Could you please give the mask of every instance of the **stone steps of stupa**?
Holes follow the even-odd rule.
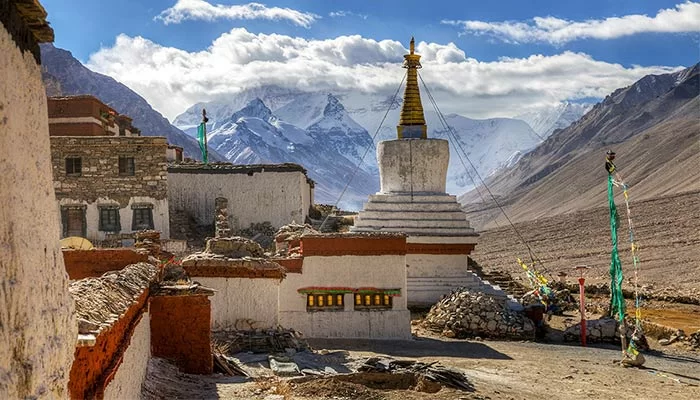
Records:
[[[438,220],[460,220],[467,221],[465,213],[461,211],[449,211],[439,212],[426,210],[412,211],[400,210],[402,211],[362,211],[358,214],[358,218],[363,220],[372,219],[382,220],[387,219],[415,219]]]
[[[378,194],[370,195],[368,202],[371,203],[451,203],[458,204],[456,196],[443,193],[413,193],[415,194],[407,193],[394,193],[390,194]]]
[[[404,226],[390,227],[386,227],[382,225],[372,226],[361,226],[355,225],[352,229],[353,232],[389,232],[404,233],[410,236],[475,236],[476,234],[472,228],[465,227],[453,228],[439,227],[441,228],[431,227],[410,227]]]
[[[470,228],[467,219],[440,220],[428,219],[408,219],[410,218],[392,219],[364,218],[361,214],[360,217],[355,219],[355,227],[361,227],[366,226],[373,227],[377,227],[381,230],[385,228],[401,227],[412,228],[463,228],[467,229]]]
[[[403,203],[393,202],[369,202],[365,204],[363,211],[377,211],[400,212],[425,211],[438,212],[462,212],[461,208],[459,204],[455,202],[451,203],[445,202],[407,202]]]

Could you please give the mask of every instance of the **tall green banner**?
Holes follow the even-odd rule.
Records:
[[[614,187],[612,174],[608,174],[608,196],[610,212],[610,221],[612,245],[610,270],[609,271],[611,279],[611,302],[610,313],[613,317],[617,316],[620,322],[623,322],[625,314],[625,303],[622,291],[623,274],[621,262],[618,253],[618,242],[617,231],[619,220],[614,198],[613,187]]]
[[[206,125],[203,121],[198,127],[197,133],[197,137],[199,144],[200,149],[202,153],[202,160],[205,164],[208,163],[208,154],[206,142]]]

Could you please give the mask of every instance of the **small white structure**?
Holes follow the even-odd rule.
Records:
[[[314,183],[308,177],[304,168],[296,164],[243,165],[223,164],[184,164],[171,164],[168,168],[168,198],[171,214],[184,213],[194,218],[199,225],[209,225],[214,223],[215,199],[221,197],[228,200],[229,224],[233,230],[248,228],[251,224],[268,222],[275,228],[294,222],[304,223],[313,200]]]
[[[410,54],[406,55],[404,67],[409,69],[400,122],[397,127],[398,139],[379,142],[377,156],[380,172],[380,192],[371,196],[355,220],[353,232],[402,232],[408,235],[406,254],[408,304],[412,306],[430,306],[451,290],[462,286],[506,296],[503,291],[484,282],[467,268],[467,257],[474,248],[478,236],[470,226],[455,196],[445,193],[447,172],[449,161],[449,143],[445,140],[427,138],[427,131],[417,81],[417,69],[421,67],[419,62],[420,56],[414,53],[414,43],[412,38]]]
[[[406,295],[406,249],[405,234],[370,234],[304,235],[301,240],[303,263],[298,273],[289,273],[280,285],[279,308],[279,324],[302,332],[306,337],[325,338],[411,339],[410,314],[407,308]]]

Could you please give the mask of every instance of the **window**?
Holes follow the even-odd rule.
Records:
[[[119,233],[121,229],[119,210],[119,206],[99,206],[99,230],[101,231]]]
[[[82,172],[82,161],[80,157],[68,157],[65,159],[66,175],[72,176],[80,176]]]
[[[82,205],[71,205],[69,206],[61,206],[62,237],[69,237],[74,236],[81,237],[86,237],[86,206]]]
[[[384,310],[392,308],[393,298],[390,294],[382,292],[363,292],[354,294],[354,306],[355,310]]]
[[[154,229],[153,219],[152,212],[152,205],[140,205],[135,207],[132,206],[133,210],[132,229],[133,231]]]
[[[124,176],[133,176],[135,173],[135,166],[133,157],[123,157],[119,156],[119,175]]]
[[[344,310],[344,295],[336,293],[309,293],[307,296],[307,311],[340,311]]]

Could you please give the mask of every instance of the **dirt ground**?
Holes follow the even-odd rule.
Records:
[[[643,369],[620,367],[619,362],[621,356],[619,347],[612,345],[595,345],[585,348],[576,345],[518,342],[459,340],[440,338],[418,328],[416,338],[411,341],[330,340],[313,340],[309,343],[316,349],[346,350],[349,357],[365,357],[383,355],[399,359],[408,359],[426,362],[438,361],[443,365],[460,369],[466,374],[474,391],[468,392],[443,387],[433,394],[421,387],[404,389],[379,388],[371,383],[325,378],[299,383],[274,377],[245,382],[239,377],[185,375],[168,368],[149,368],[147,399],[263,399],[272,400],[305,399],[358,399],[362,400],[463,399],[594,399],[603,398],[626,399],[700,399],[700,353],[676,346],[660,348],[652,342],[652,351],[646,354],[646,363]]]
[[[640,263],[638,278],[639,286],[652,293],[668,292],[695,296],[700,299],[700,193],[694,192],[646,201],[631,203],[631,212]],[[535,255],[544,263],[537,268],[555,278],[560,271],[568,274],[568,281],[574,283],[579,276],[573,268],[579,265],[586,265],[590,268],[586,274],[586,284],[609,283],[609,272],[611,244],[608,209],[603,207],[516,224],[517,229],[529,244]],[[500,227],[481,232],[477,245],[471,257],[487,271],[492,269],[505,271],[524,282],[525,276],[516,261],[517,256],[530,264],[529,251],[502,217],[498,220]],[[634,276],[628,238],[626,211],[623,203],[617,207],[620,216],[619,239],[619,253],[622,263],[626,289],[633,289]]]

